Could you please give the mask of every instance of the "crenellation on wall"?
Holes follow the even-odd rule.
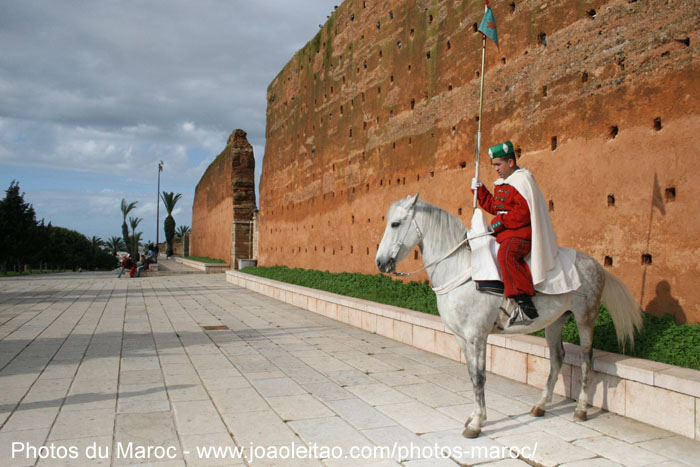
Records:
[[[698,190],[687,174],[698,169],[697,156],[700,144],[693,136],[700,122],[698,93],[700,74],[697,46],[700,41],[700,4],[689,0],[630,2],[626,0],[526,1],[492,2],[500,36],[500,50],[487,43],[482,148],[509,139],[516,144],[520,164],[533,171],[548,202],[560,244],[588,252],[628,284],[646,309],[671,309],[677,320],[700,321],[700,298],[691,281],[698,269],[686,259],[700,247],[698,220],[683,214],[697,207]],[[474,28],[484,14],[482,1],[390,1],[380,2],[344,1],[314,38],[297,53],[268,87],[267,140],[260,190],[260,263],[342,271],[376,272],[373,259],[384,228],[383,216],[392,202],[414,193],[458,216],[467,225],[471,218],[469,182],[474,173],[473,156],[478,113],[481,37]],[[482,150],[481,177],[487,185],[497,178]],[[412,255],[400,268],[406,271],[420,268],[420,255]],[[314,224],[313,234],[296,226]]]

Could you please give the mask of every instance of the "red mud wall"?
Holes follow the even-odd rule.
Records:
[[[245,131],[235,130],[229,137],[226,148],[222,152],[209,166],[195,189],[192,218],[192,228],[190,252],[191,256],[204,256],[224,260],[236,267],[235,258],[248,258],[251,247],[248,243],[251,237],[248,231],[255,207],[254,174],[254,157],[252,147],[247,141]]]
[[[482,132],[484,148],[509,139],[517,146],[520,165],[533,171],[548,201],[559,244],[588,252],[623,280],[648,311],[673,313],[677,321],[700,321],[700,290],[697,286],[700,248],[700,185],[691,179],[700,170],[700,63],[698,59],[700,4],[697,0],[659,1],[603,0],[497,1],[491,1],[500,37],[500,52],[489,42],[487,48]],[[334,12],[317,36],[298,52],[269,86],[266,149],[260,188],[259,264],[375,273],[374,258],[385,225],[384,216],[391,202],[414,193],[470,223],[472,197],[468,187],[474,172],[473,155],[477,125],[481,36],[474,31],[483,14],[483,1],[347,0]],[[483,149],[481,179],[489,184],[497,178]],[[406,272],[420,267],[419,252],[398,267]]]

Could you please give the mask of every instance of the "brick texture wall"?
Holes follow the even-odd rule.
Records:
[[[671,312],[678,321],[700,321],[700,290],[697,286],[700,221],[700,186],[693,177],[700,168],[700,116],[699,3],[695,0],[660,1],[602,0],[492,1],[500,38],[500,52],[489,42],[486,53],[481,178],[489,186],[497,177],[484,153],[486,147],[511,139],[517,147],[520,165],[533,171],[546,197],[560,244],[587,252],[623,280],[649,312]],[[482,1],[345,0],[306,47],[298,51],[269,86],[265,156],[261,181],[259,264],[375,273],[374,257],[385,226],[384,216],[391,202],[416,193],[469,223],[472,214],[469,184],[474,172],[473,156],[478,113],[481,36],[474,31],[483,14]],[[408,272],[421,266],[418,251],[398,268]]]

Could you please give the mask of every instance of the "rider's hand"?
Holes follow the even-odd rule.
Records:
[[[472,180],[471,189],[475,191],[477,191],[480,186],[482,186],[482,184],[477,178],[473,178]]]

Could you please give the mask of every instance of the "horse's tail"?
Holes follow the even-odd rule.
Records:
[[[618,342],[623,348],[628,340],[632,348],[634,344],[634,331],[641,329],[643,322],[642,311],[637,301],[632,295],[630,291],[621,281],[608,271],[604,270],[605,274],[605,283],[602,294],[601,301],[606,307],[612,318],[616,333]]]

